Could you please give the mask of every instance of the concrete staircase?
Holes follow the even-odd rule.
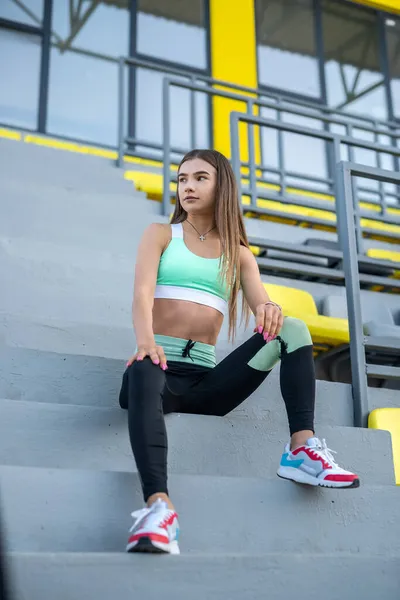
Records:
[[[129,595],[145,598],[252,599],[263,595],[270,600],[287,598],[345,600],[359,596],[366,600],[398,598],[400,582],[400,490],[394,484],[391,442],[388,432],[352,428],[352,403],[350,386],[318,381],[316,420],[320,437],[326,437],[330,446],[339,451],[339,461],[357,471],[363,480],[360,489],[343,491],[304,488],[278,479],[275,473],[288,432],[284,406],[279,390],[277,369],[247,402],[225,418],[173,414],[166,417],[169,435],[170,491],[179,511],[182,532],[180,557],[138,556],[124,554],[131,511],[142,506],[140,487],[127,433],[127,414],[118,408],[118,393],[125,360],[135,347],[130,318],[133,267],[138,239],[146,223],[165,220],[159,213],[160,205],[147,200],[122,179],[121,174],[108,160],[70,154],[9,141],[0,141],[0,508],[5,529],[13,597],[19,600],[123,599]],[[371,389],[371,406],[400,405],[397,391]],[[217,348],[219,359],[228,352],[226,325]],[[251,333],[240,329],[238,342]]]

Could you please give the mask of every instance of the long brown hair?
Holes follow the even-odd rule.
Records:
[[[237,183],[231,166],[227,158],[218,151],[205,149],[196,149],[187,153],[183,158],[178,168],[178,175],[183,162],[197,158],[206,161],[216,169],[217,177],[215,195],[215,220],[221,243],[221,251],[220,273],[230,291],[229,304],[229,339],[233,341],[236,332],[238,294],[240,287],[240,245],[249,247],[249,245],[239,203]],[[188,214],[182,207],[177,189],[175,210],[171,219],[171,224],[184,222],[187,218]],[[245,320],[247,326],[250,314],[250,307],[243,296],[241,320]]]

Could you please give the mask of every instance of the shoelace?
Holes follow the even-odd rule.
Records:
[[[333,454],[337,454],[337,452],[329,448],[328,447],[324,438],[321,442],[321,447],[316,449],[328,459],[328,461],[331,463],[336,467],[340,466],[336,463]]]
[[[147,515],[151,512],[151,508],[146,507],[135,511],[130,514],[134,518],[134,522],[130,530],[131,532],[135,528],[137,524],[143,517]]]
[[[132,532],[134,529],[141,520],[144,517],[148,515],[152,512],[156,512],[152,507],[148,508],[149,507],[145,507],[143,508],[135,511],[131,513],[131,516],[135,519],[131,529]],[[171,511],[169,509],[167,512],[168,516],[169,515]],[[161,525],[162,521],[160,521]]]

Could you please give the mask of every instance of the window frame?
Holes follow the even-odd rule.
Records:
[[[35,131],[42,133],[46,132],[47,111],[48,101],[49,66],[50,46],[52,6],[52,0],[44,0],[43,5],[42,26],[36,26],[7,19],[0,17],[0,29],[10,30],[19,33],[23,33],[31,35],[35,35],[41,39],[41,50],[38,89],[37,115],[36,120],[37,125]]]
[[[320,97],[301,94],[288,90],[279,88],[265,84],[260,82],[260,64],[258,52],[258,36],[256,18],[256,0],[254,0],[254,32],[256,47],[256,55],[257,73],[258,89],[263,92],[283,97],[283,98],[300,102],[305,102],[317,106],[323,106],[326,100],[326,92],[324,66],[323,61],[321,61],[323,49],[321,8],[319,0],[311,0],[313,15],[313,26],[315,45],[317,54],[316,54],[318,69],[318,75],[320,91]]]
[[[184,70],[193,73],[193,75],[201,75],[211,77],[211,43],[210,20],[210,0],[202,0],[203,5],[204,25],[206,32],[206,65],[205,69],[192,67],[184,63],[166,60],[145,54],[137,51],[137,26],[138,0],[131,0],[131,5],[130,40],[129,55],[134,58],[150,61],[162,67],[171,67]],[[132,138],[136,138],[136,96],[134,90],[136,90],[136,73],[137,67],[130,67],[128,76],[129,86],[128,109],[128,137]],[[207,105],[208,121],[207,125],[209,142],[211,148],[213,145],[213,129],[212,124],[213,120],[211,95],[207,93]],[[134,147],[130,146],[131,151],[134,151]]]

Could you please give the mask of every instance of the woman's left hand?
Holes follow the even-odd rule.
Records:
[[[281,309],[276,304],[261,304],[257,306],[256,315],[256,325],[254,331],[262,334],[266,342],[272,341],[279,333],[282,327],[284,317]]]

